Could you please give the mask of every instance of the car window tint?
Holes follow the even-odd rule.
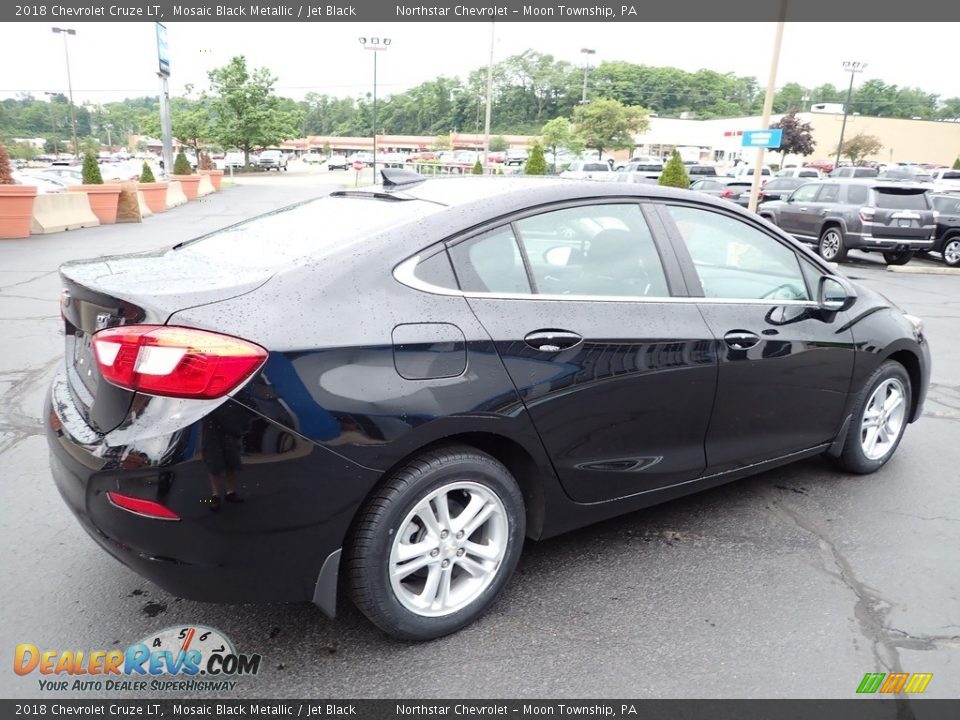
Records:
[[[876,190],[876,205],[878,208],[893,209],[929,210],[929,207],[925,192],[913,190],[901,190],[884,188]]]
[[[819,193],[816,198],[817,202],[835,202],[839,199],[840,185],[832,184],[822,186]]]
[[[793,193],[792,197],[795,202],[812,202],[818,191],[820,186],[816,184],[807,184],[799,188]]]
[[[868,190],[866,186],[858,185],[849,185],[847,188],[847,202],[851,204],[866,204],[868,197]]]
[[[457,244],[449,250],[461,290],[468,292],[518,293],[530,293],[531,289],[516,240],[510,227],[507,226]]]
[[[651,234],[639,206],[635,204],[603,204],[562,209],[526,218],[516,222],[517,231],[525,249],[538,292],[545,294],[607,296],[667,297],[669,292],[663,268]]]
[[[446,252],[442,251],[423,260],[419,261],[414,269],[414,275],[417,279],[434,286],[451,289],[457,289],[458,285],[452,269]]]
[[[720,213],[682,206],[668,206],[668,212],[675,222],[692,258],[706,297],[736,299],[809,300],[809,294],[794,251],[768,235],[740,220]]]
[[[935,209],[942,213],[953,214],[960,213],[960,197],[957,198],[941,196],[931,198]]]

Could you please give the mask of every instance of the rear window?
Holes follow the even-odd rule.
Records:
[[[926,194],[923,191],[909,190],[887,189],[875,189],[876,201],[877,208],[893,209],[928,210],[929,206]]]
[[[815,170],[801,170],[797,172],[797,177],[804,178],[819,178],[819,173]]]
[[[960,180],[960,171],[952,171],[948,172],[945,172],[940,176],[942,180]]]
[[[395,201],[360,197],[336,197],[328,196],[274,212],[181,244],[173,248],[178,254],[204,262],[227,266],[277,269],[300,259],[322,257],[385,230],[407,224],[444,209],[440,205],[414,200]]]
[[[583,167],[583,171],[609,171],[610,169],[609,165],[605,163],[586,163]]]

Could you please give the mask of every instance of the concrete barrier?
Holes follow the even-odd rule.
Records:
[[[31,225],[31,234],[45,234],[88,227],[99,226],[100,222],[91,209],[88,195],[84,193],[50,193],[37,195],[35,200]]]
[[[153,212],[150,208],[148,204],[146,203],[143,191],[139,190],[137,192],[137,198],[139,206],[141,217],[144,218],[152,216]]]
[[[201,178],[198,184],[198,188],[197,193],[198,197],[206,196],[215,192],[215,188],[209,176],[207,175],[200,175]]]
[[[183,191],[181,183],[178,181],[172,181],[168,183],[167,192],[166,208],[169,209],[185,204],[189,201]]]

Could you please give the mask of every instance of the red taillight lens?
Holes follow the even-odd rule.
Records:
[[[268,353],[258,345],[236,338],[196,329],[164,326],[133,325],[106,329],[96,333],[92,339],[96,359],[101,373],[109,383],[129,390],[154,395],[199,399],[212,399],[222,397],[236,388],[262,366]]]
[[[721,192],[720,197],[723,198],[729,198],[734,196],[734,191],[729,189],[726,189]]]
[[[875,208],[871,207],[862,207],[859,211],[859,216],[862,221],[867,222],[871,222],[874,220],[875,212]]]
[[[108,491],[107,496],[110,502],[117,507],[135,514],[154,519],[169,520],[179,521],[181,517],[165,506],[155,502],[122,494],[114,491]]]

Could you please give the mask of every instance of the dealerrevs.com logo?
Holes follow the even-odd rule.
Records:
[[[25,643],[15,646],[14,670],[18,675],[27,676],[36,673],[44,677],[38,679],[40,691],[231,691],[237,686],[237,676],[256,675],[260,668],[262,656],[258,654],[238,654],[229,639],[218,630],[200,625],[170,627],[150,635],[122,650],[70,650],[40,649],[37,645]]]

